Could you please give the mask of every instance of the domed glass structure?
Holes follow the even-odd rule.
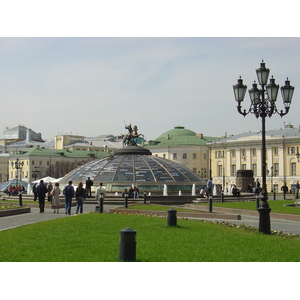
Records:
[[[133,186],[138,187],[140,191],[145,191],[158,192],[163,191],[164,185],[167,185],[169,191],[192,191],[193,183],[197,190],[206,185],[204,180],[189,169],[173,161],[156,156],[152,156],[150,151],[144,148],[136,146],[128,146],[116,151],[113,157],[107,157],[90,162],[72,171],[60,180],[61,185],[67,184],[70,179],[75,186],[80,182],[85,182],[89,176],[94,182],[94,188],[97,188],[101,181],[108,192],[121,192],[126,188]]]

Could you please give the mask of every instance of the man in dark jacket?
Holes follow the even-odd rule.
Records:
[[[93,186],[93,182],[90,178],[89,176],[88,179],[86,181],[86,189],[87,193],[91,198],[91,187]]]
[[[43,213],[44,211],[45,199],[47,191],[48,192],[47,188],[44,183],[43,180],[40,180],[40,184],[37,186],[36,191],[38,197],[40,213]]]
[[[74,187],[72,185],[72,181],[69,181],[69,184],[65,187],[63,191],[63,195],[65,196],[65,214],[71,215],[72,198],[73,198],[75,193],[74,191]]]

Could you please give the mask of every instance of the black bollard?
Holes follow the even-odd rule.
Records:
[[[213,196],[209,195],[209,212],[212,212],[212,197]]]
[[[146,204],[146,190],[144,193],[144,202],[142,203]]]
[[[224,192],[222,190],[221,195],[221,203],[224,203]]]
[[[167,211],[168,215],[167,213],[167,226],[176,226],[177,224],[177,210],[176,210],[172,208]]]
[[[128,208],[128,195],[126,192],[125,197],[124,207],[127,208]]]
[[[128,262],[135,262],[136,260],[136,231],[132,229],[127,227],[120,231],[119,254],[119,261]]]
[[[19,206],[23,207],[22,206],[22,194],[23,193],[19,192]]]
[[[276,192],[274,190],[273,196],[273,200],[276,200]]]
[[[100,193],[99,206],[99,213],[103,213],[103,193]]]

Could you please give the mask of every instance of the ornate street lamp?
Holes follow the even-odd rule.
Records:
[[[242,110],[242,103],[244,99],[247,88],[247,86],[243,84],[243,81],[240,76],[237,84],[233,86],[235,98],[238,104],[237,107],[238,112],[245,117],[249,113],[254,114],[256,118],[262,117],[262,155],[261,159],[262,181],[261,203],[258,209],[260,215],[259,222],[259,231],[266,234],[271,234],[270,221],[270,212],[271,210],[267,201],[268,197],[266,185],[266,148],[265,125],[265,121],[266,117],[270,117],[276,113],[282,117],[288,113],[290,108],[292,98],[294,90],[294,87],[290,85],[290,81],[287,79],[281,90],[285,111],[282,110],[279,112],[276,106],[276,100],[279,88],[279,86],[275,82],[273,75],[268,85],[267,82],[269,76],[270,70],[265,67],[265,63],[262,61],[260,68],[256,69],[258,81],[261,88],[259,89],[256,82],[254,83],[249,91],[250,100],[251,100],[249,108],[247,112],[246,109]]]
[[[11,161],[11,166],[12,168],[17,170],[16,182],[16,186],[18,190],[18,182],[19,170],[21,171],[22,167],[23,169],[24,163],[24,162],[19,161],[19,158],[17,158],[16,161],[12,162]],[[23,192],[19,191],[19,205],[22,206],[22,193]],[[21,177],[21,173],[20,171],[20,175]],[[20,179],[21,181],[21,178]]]

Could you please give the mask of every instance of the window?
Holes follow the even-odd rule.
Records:
[[[223,176],[223,171],[222,173],[223,169],[223,166],[222,165],[218,165],[218,175],[219,177]]]
[[[246,170],[246,164],[242,164],[241,168],[242,166],[242,170]]]
[[[279,163],[274,163],[274,172],[273,176],[278,176],[279,172]]]
[[[197,168],[193,168],[193,172],[196,173],[197,173]]]
[[[32,163],[33,166],[35,164],[33,160]]]
[[[207,159],[207,154],[205,153],[203,157],[203,159]]]
[[[288,147],[288,154],[295,154],[296,152],[295,151],[295,147]]]
[[[232,157],[236,157],[236,151],[235,150],[231,150],[231,155]]]
[[[187,159],[187,153],[183,153],[183,159]]]
[[[257,176],[257,164],[252,164],[253,175],[254,177]]]
[[[246,156],[246,150],[244,149],[242,149],[241,152],[242,157],[245,158]]]
[[[177,159],[177,153],[175,153],[174,152],[173,157],[174,160]]]
[[[231,166],[231,176],[236,176],[236,165],[234,164],[232,165]]]
[[[278,153],[278,147],[275,147],[274,150],[274,155],[278,155],[279,151]]]
[[[193,159],[196,159],[197,157],[196,153],[193,153]]]
[[[252,151],[252,156],[256,157],[257,155],[257,153],[256,148],[253,148]]]
[[[163,158],[165,159],[166,158],[166,154],[163,154]]]
[[[291,176],[296,176],[296,163],[294,162],[292,163],[291,164]]]
[[[42,165],[42,161],[39,161],[39,165],[41,166]]]

